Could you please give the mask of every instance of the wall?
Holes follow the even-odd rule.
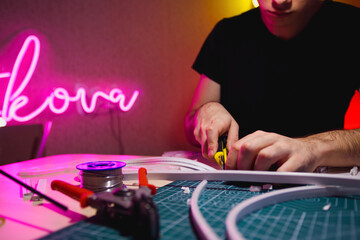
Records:
[[[29,112],[39,106],[58,87],[66,88],[70,95],[74,95],[79,87],[84,87],[87,91],[89,99],[95,91],[100,90],[108,93],[113,88],[120,88],[128,99],[135,90],[139,90],[140,94],[132,109],[123,113],[113,104],[109,104],[105,101],[98,101],[96,110],[91,115],[79,110],[79,103],[71,103],[63,114],[57,115],[46,109],[38,116],[27,123],[44,123],[52,120],[53,126],[47,144],[47,155],[72,153],[127,154],[157,155],[166,151],[195,149],[186,142],[183,122],[197,83],[198,75],[190,68],[204,40],[217,21],[224,17],[236,15],[252,7],[252,0],[88,0],[0,0],[0,73],[11,72],[18,53],[26,37],[31,34],[36,34],[41,42],[41,51],[39,61],[32,77],[22,94],[29,96],[29,103],[19,113]],[[0,80],[0,105],[2,107],[9,79],[3,76]],[[358,6],[359,0],[343,0]],[[16,88],[20,85],[22,75],[18,77]],[[24,124],[12,120],[9,125]],[[26,70],[29,66],[24,63],[22,68]]]
[[[158,155],[165,151],[194,149],[186,142],[183,121],[197,83],[198,75],[190,68],[205,38],[216,22],[222,18],[241,13],[251,7],[251,1],[223,0],[106,0],[1,0],[0,5],[0,73],[11,72],[16,58],[26,37],[33,33],[40,38],[41,46],[40,57],[34,73],[22,94],[29,97],[29,103],[17,113],[28,113],[37,108],[58,87],[66,88],[70,95],[74,95],[79,87],[83,87],[87,90],[88,98],[97,90],[108,92],[113,88],[120,88],[129,99],[134,90],[139,90],[140,94],[131,110],[122,113],[115,105],[99,100],[95,110],[91,115],[79,110],[79,103],[70,103],[69,108],[62,114],[54,114],[47,108],[40,115],[26,123],[44,123],[49,120],[53,122],[52,129],[47,142],[47,155],[70,153],[128,154]],[[0,78],[0,106],[3,106],[9,78]],[[24,61],[22,68],[25,73],[17,78],[14,89],[19,86],[28,68],[29,63]],[[20,122],[10,121],[8,125],[25,124]],[[32,47],[28,53],[31,57]]]
[[[360,7],[360,1],[358,0],[336,0],[336,1],[349,4],[357,7]]]

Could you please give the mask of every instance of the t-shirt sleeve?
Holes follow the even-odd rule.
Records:
[[[220,83],[220,79],[222,75],[222,59],[223,59],[221,55],[224,44],[224,19],[217,24],[208,36],[203,45],[192,67],[196,71],[200,74],[204,74],[211,79],[219,83]]]

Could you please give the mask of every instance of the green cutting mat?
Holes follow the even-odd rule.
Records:
[[[287,202],[264,208],[250,215],[238,224],[239,229],[247,239],[360,239],[360,228],[355,228],[360,225],[360,197],[321,197]],[[154,197],[159,212],[161,232],[161,239],[196,239],[189,216],[189,207],[187,203],[194,189],[199,183],[198,181],[176,181],[159,189]],[[229,211],[240,202],[261,193],[257,192],[250,192],[248,186],[238,186],[224,182],[209,182],[206,189],[199,199],[199,205],[203,215],[216,232],[222,239],[226,239],[225,224],[225,219]],[[130,239],[120,235],[116,230],[84,220],[47,236],[42,239]],[[190,194],[185,193],[180,187],[188,187],[192,190]],[[331,202],[331,208],[326,212],[321,208]]]
[[[360,239],[360,214],[359,210],[360,204],[360,196],[348,197],[327,197],[304,199],[286,202],[270,206],[262,209],[248,216],[238,224],[239,229],[247,239],[262,239],[329,239]],[[330,203],[330,210],[324,211],[322,207]]]

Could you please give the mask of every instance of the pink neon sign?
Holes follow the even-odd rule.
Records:
[[[25,122],[30,120],[41,114],[44,110],[48,108],[55,114],[62,114],[67,110],[71,102],[79,102],[84,112],[91,113],[95,110],[96,104],[100,97],[110,103],[117,104],[120,110],[124,111],[128,111],[132,108],[138,97],[139,91],[135,90],[126,104],[126,97],[121,89],[115,88],[113,89],[107,94],[101,91],[95,92],[91,97],[90,104],[87,103],[87,94],[85,88],[79,88],[74,96],[70,96],[69,92],[65,89],[60,87],[54,89],[54,91],[36,108],[28,114],[20,116],[17,112],[28,104],[30,100],[29,97],[22,93],[30,81],[36,68],[40,54],[40,41],[36,36],[31,35],[26,38],[16,59],[11,72],[6,72],[0,73],[0,79],[9,79],[3,100],[3,105],[0,113],[0,117],[4,119],[8,122],[12,120],[20,122]],[[33,45],[33,53],[31,61],[24,78],[19,80],[19,74],[25,54],[28,53],[31,45]],[[15,83],[17,83],[17,88],[15,88]],[[57,102],[57,106],[55,106],[55,101]]]

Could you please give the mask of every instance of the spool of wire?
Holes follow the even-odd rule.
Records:
[[[76,166],[76,168],[81,171],[79,173],[81,181],[81,187],[95,192],[111,191],[116,188],[124,187],[123,183],[123,179],[122,168],[127,164],[119,161],[97,161],[93,162],[83,163]]]

